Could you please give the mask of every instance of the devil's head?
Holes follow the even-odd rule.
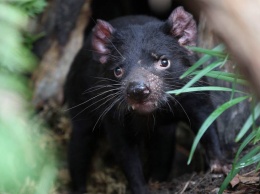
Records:
[[[117,29],[107,22],[99,20],[93,30],[92,39],[93,57],[104,69],[104,73],[107,78],[108,82],[116,88],[113,92],[117,94],[114,100],[118,101],[114,105],[126,107],[131,109],[140,113],[150,113],[157,109],[166,105],[170,97],[166,92],[167,90],[179,88],[184,84],[178,79],[190,65],[193,55],[185,46],[195,46],[196,42],[196,24],[191,15],[184,11],[183,7],[179,7],[172,12],[166,22],[156,21],[148,22],[143,25],[130,25],[126,27]]]

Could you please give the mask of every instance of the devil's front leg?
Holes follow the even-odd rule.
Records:
[[[112,149],[117,160],[122,168],[127,179],[131,190],[133,194],[148,194],[149,192],[144,178],[142,166],[141,161],[139,155],[138,143],[139,143],[138,139],[135,133],[133,133],[127,129],[125,129],[125,125],[119,123],[122,122],[112,119],[107,119],[105,123],[106,130],[107,136],[112,146]]]
[[[159,123],[161,124],[157,124],[157,126],[152,132],[151,130],[152,136],[153,137],[149,139],[149,166],[150,164],[149,172],[149,176],[152,181],[165,181],[169,178],[169,174],[170,174],[173,162],[173,158],[175,151],[175,130],[176,124],[172,122],[171,123],[163,122]],[[159,120],[161,119],[156,119]]]
[[[96,144],[96,139],[95,135],[92,130],[94,125],[92,119],[82,118],[78,118],[73,121],[72,122],[72,130],[69,145],[68,155],[69,163],[69,170],[71,178],[71,182],[72,186],[73,194],[81,194],[86,193],[86,181],[92,159],[93,151],[95,150]]]
[[[204,122],[208,117],[214,110],[211,100],[209,95],[195,94],[191,95],[189,95],[185,97],[181,104],[182,104],[183,108],[186,112],[188,119],[190,120],[191,128],[194,132],[196,134]],[[202,137],[200,141],[206,152],[207,158],[208,158],[210,167],[212,172],[216,172],[220,173],[221,172],[226,173],[228,170],[228,163],[222,153],[217,131],[217,126],[215,122],[213,122],[209,128],[206,131]]]

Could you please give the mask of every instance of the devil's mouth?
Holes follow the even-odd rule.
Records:
[[[128,105],[130,109],[139,113],[146,114],[153,112],[158,106],[158,102],[156,101],[151,101],[153,100],[148,101],[138,102],[134,102],[129,100],[128,103],[130,105]]]

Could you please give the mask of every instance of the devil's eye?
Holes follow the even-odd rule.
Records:
[[[170,60],[165,57],[161,57],[155,64],[155,66],[156,68],[161,70],[169,68],[171,64]]]
[[[122,68],[121,67],[117,67],[114,69],[114,73],[115,77],[120,78],[121,78],[124,72]]]
[[[160,66],[164,68],[168,67],[170,65],[170,61],[166,58],[164,58],[160,60]]]

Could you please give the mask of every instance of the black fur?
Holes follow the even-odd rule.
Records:
[[[174,149],[175,127],[178,121],[184,121],[190,124],[191,128],[195,133],[213,109],[210,99],[208,95],[184,94],[174,97],[165,92],[169,90],[181,88],[188,81],[178,79],[195,60],[195,55],[179,44],[180,35],[174,36],[172,32],[173,26],[171,18],[164,22],[151,17],[141,16],[130,16],[117,19],[110,22],[111,26],[106,23],[99,22],[77,56],[70,70],[65,87],[65,94],[70,110],[73,127],[69,151],[69,161],[73,190],[78,193],[86,193],[86,180],[92,156],[96,146],[97,137],[100,131],[104,131],[113,149],[114,153],[128,180],[132,193],[137,194],[144,194],[149,193],[143,173],[142,166],[139,156],[139,145],[144,142],[148,143],[149,163],[149,177],[153,180],[166,180],[171,167]],[[212,162],[222,157],[216,132],[215,125],[212,125],[202,138],[202,143],[206,150],[208,157]],[[143,105],[149,100],[149,105]]]

